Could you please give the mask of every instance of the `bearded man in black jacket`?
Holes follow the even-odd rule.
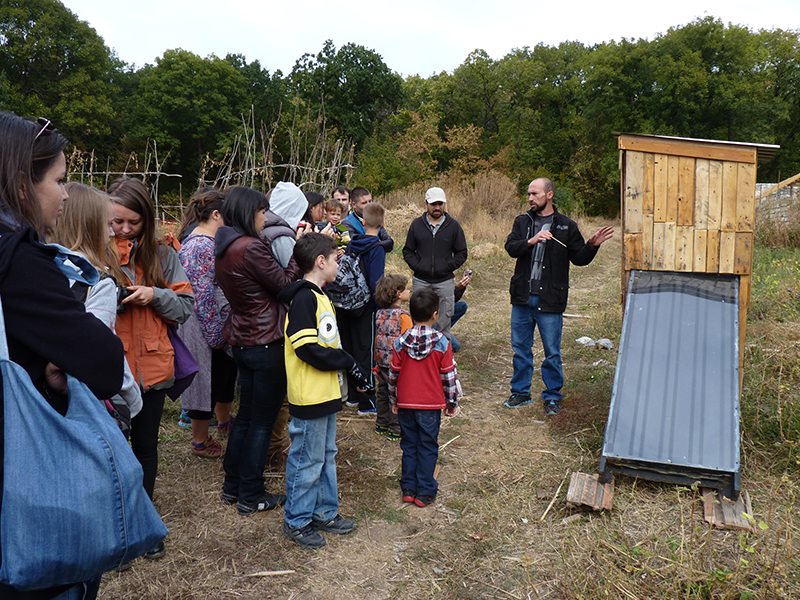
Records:
[[[510,409],[532,403],[530,391],[533,372],[533,357],[532,350],[534,329],[538,326],[545,355],[541,370],[545,390],[541,393],[546,415],[554,415],[561,411],[563,376],[561,357],[561,340],[564,312],[567,306],[570,262],[578,267],[588,265],[594,258],[601,244],[613,236],[613,227],[603,227],[585,242],[575,222],[557,211],[553,205],[554,189],[552,182],[546,178],[538,178],[531,182],[528,189],[529,211],[517,218],[504,246],[509,255],[517,260],[510,287],[512,309],[511,324],[511,337],[513,353],[513,375],[511,381],[511,396],[503,404]]]

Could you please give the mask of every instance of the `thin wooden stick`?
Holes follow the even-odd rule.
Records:
[[[459,434],[441,446],[439,448],[440,451],[447,447],[449,444],[460,437],[461,437],[461,434]]]
[[[569,475],[569,470],[567,470],[565,477],[562,481],[555,493],[551,501],[539,521],[543,521],[550,510],[554,504],[559,493],[562,488],[564,483]]]
[[[295,573],[295,570],[282,570],[278,571],[265,571],[248,574],[243,575],[243,577],[267,577],[274,576],[289,575]]]

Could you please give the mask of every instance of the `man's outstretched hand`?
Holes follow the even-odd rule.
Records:
[[[603,243],[613,237],[614,230],[612,226],[604,226],[588,239],[589,243],[596,247],[598,247]]]

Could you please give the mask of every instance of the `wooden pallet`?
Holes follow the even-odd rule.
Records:
[[[566,500],[568,507],[574,509],[586,506],[590,507],[595,511],[612,509],[614,492],[613,485],[613,480],[609,483],[605,484],[601,483],[601,475],[597,474],[592,475],[584,473],[575,472],[571,474],[569,487]]]
[[[752,516],[752,509],[749,494],[744,490],[740,492],[738,499],[734,502],[723,496],[716,490],[703,487],[702,492],[704,508],[704,520],[718,529],[733,530],[740,530],[756,532],[755,522],[743,516],[743,512]]]

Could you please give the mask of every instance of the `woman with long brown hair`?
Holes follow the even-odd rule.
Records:
[[[123,349],[120,340],[98,320],[86,312],[82,303],[73,296],[67,279],[54,262],[58,249],[42,243],[43,238],[53,230],[69,197],[65,189],[66,161],[64,153],[68,141],[46,120],[32,121],[7,113],[0,113],[0,292],[10,359],[26,371],[34,385],[55,411],[65,416],[68,405],[65,372],[83,382],[99,398],[109,398],[120,390],[123,377]],[[99,577],[92,580],[31,592],[22,592],[10,586],[0,584],[0,597],[6,600],[48,599],[65,598],[87,600],[96,598],[99,581]],[[47,440],[30,439],[30,445],[44,452],[48,447]],[[0,393],[0,413],[4,407],[4,399]],[[5,450],[0,443],[0,465]],[[36,479],[38,473],[29,473],[29,478]],[[0,479],[0,497],[4,493]]]
[[[120,262],[126,281],[121,282],[130,294],[121,301],[121,312],[117,319],[117,333],[123,342],[128,363],[143,392],[143,409],[132,421],[131,440],[132,448],[144,471],[144,486],[149,496],[153,497],[158,461],[158,434],[166,393],[174,381],[174,352],[167,329],[167,323],[182,324],[192,314],[194,302],[191,286],[180,263],[177,253],[172,247],[157,243],[154,203],[141,180],[125,177],[114,181],[108,189],[115,204],[115,217],[112,224],[115,233]],[[164,541],[144,556],[153,559],[165,555]]]

